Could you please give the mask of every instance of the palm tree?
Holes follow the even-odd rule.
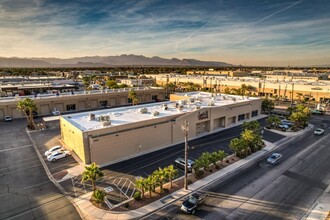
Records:
[[[34,121],[33,118],[33,112],[36,112],[38,110],[36,105],[33,100],[29,98],[24,98],[26,99],[20,100],[17,104],[17,108],[24,113],[26,117],[28,122],[28,126],[30,129],[34,129],[35,127]]]
[[[222,162],[224,158],[225,159],[227,155],[225,152],[226,151],[220,150],[217,152],[219,161]]]
[[[252,130],[254,133],[259,134],[260,134],[260,123],[257,121],[251,121],[249,122],[243,122],[242,130],[244,131],[245,130]]]
[[[152,174],[148,176],[146,180],[146,185],[149,191],[149,197],[151,197],[151,194],[153,190],[154,186],[156,182],[154,181],[156,180],[153,174]]]
[[[96,190],[96,183],[97,179],[98,179],[104,176],[104,173],[102,172],[97,164],[93,162],[90,166],[85,166],[85,170],[82,175],[82,182],[85,182],[89,180],[92,182],[93,190],[94,194]]]
[[[163,191],[163,184],[166,178],[166,171],[165,173],[164,169],[159,168],[158,170],[154,171],[154,172],[157,177],[157,182],[159,183],[160,189],[160,193],[164,192]]]
[[[165,168],[164,168],[166,175],[166,177],[169,179],[170,183],[170,188],[172,188],[172,183],[174,178],[176,178],[178,174],[178,170],[173,167],[175,166],[171,165],[169,166]]]
[[[138,100],[136,92],[134,89],[131,89],[128,93],[128,98],[131,99],[132,103],[132,105],[133,105],[137,104],[139,100]]]
[[[139,178],[137,178],[135,182],[136,188],[139,188],[137,189],[141,190],[141,198],[144,198],[145,189],[147,188],[147,180],[145,178],[141,177]]]
[[[219,156],[218,152],[213,152],[211,153],[210,162],[214,164],[214,166],[216,166],[216,162],[220,161],[219,160]]]

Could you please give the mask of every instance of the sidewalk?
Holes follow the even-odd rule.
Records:
[[[257,160],[285,143],[291,141],[293,138],[293,136],[298,136],[314,128],[310,125],[304,130],[297,132],[293,134],[287,135],[290,132],[282,132],[278,131],[283,135],[286,135],[287,137],[280,141],[280,144],[273,144],[269,142],[265,141],[266,147],[259,151],[224,168],[200,180],[195,182],[189,186],[189,190],[181,189],[161,199],[151,203],[141,208],[135,210],[123,212],[106,211],[93,206],[89,200],[93,192],[85,194],[80,197],[74,199],[74,203],[80,210],[82,212],[85,219],[100,219],[104,220],[123,219],[133,219],[140,218],[150,213],[162,208],[167,205],[174,201],[178,200],[192,192],[201,189],[236,170],[248,165],[254,161]],[[329,187],[328,188],[328,197],[324,198],[328,205],[329,206],[330,202],[330,198]],[[324,208],[328,209],[330,208],[324,206],[320,206],[320,209]],[[322,219],[321,217],[316,219]]]

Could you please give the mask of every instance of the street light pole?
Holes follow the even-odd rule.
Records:
[[[188,162],[188,136],[189,124],[187,120],[186,121],[185,119],[184,124],[182,124],[181,128],[184,134],[185,138],[185,168],[184,185],[184,189],[187,190],[188,190],[188,166],[187,168]]]

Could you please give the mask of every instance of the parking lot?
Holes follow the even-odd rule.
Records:
[[[56,219],[60,218],[67,219],[81,219],[74,206],[70,202],[49,179],[36,153],[32,143],[25,132],[26,120],[22,119],[9,122],[0,122],[0,197],[2,202],[0,204],[0,219]]]

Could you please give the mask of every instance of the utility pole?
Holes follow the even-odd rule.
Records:
[[[182,123],[181,128],[184,134],[185,138],[185,168],[184,185],[184,189],[187,190],[188,190],[188,166],[187,168],[188,162],[188,137],[189,123],[186,119],[183,124]]]

